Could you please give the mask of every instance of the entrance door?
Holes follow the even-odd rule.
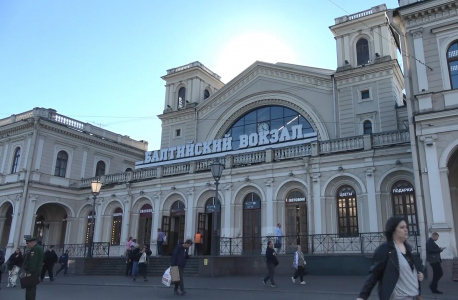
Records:
[[[163,216],[162,221],[162,226],[161,228],[164,233],[167,237],[167,241],[166,244],[163,244],[163,254],[166,255],[171,255],[174,249],[170,250],[170,239],[169,241],[170,233],[170,217],[168,216]]]
[[[308,233],[307,224],[307,211],[306,200],[305,196],[302,192],[298,191],[292,191],[285,200],[286,204],[286,220],[285,245],[285,249],[286,253],[293,253],[297,250],[297,245],[301,245],[302,251],[306,253],[308,252],[308,241],[307,237]]]
[[[150,204],[147,204],[143,205],[140,211],[139,225],[138,234],[138,243],[141,245],[150,245],[151,236],[152,224],[152,207]]]
[[[184,243],[185,218],[185,207],[183,201],[176,201],[172,206],[171,211],[170,224],[170,228],[168,238],[169,250],[171,254],[179,242],[180,243]]]
[[[262,251],[261,223],[261,200],[259,196],[255,193],[251,193],[246,196],[244,202],[243,225],[243,252],[247,254],[260,254]]]
[[[215,206],[214,197],[212,197],[207,200],[205,207],[205,231],[203,234],[204,239],[203,250],[203,255],[210,255],[212,247],[214,232],[214,215],[215,209],[217,212],[217,218],[218,222],[217,227],[217,231],[219,232],[221,228],[221,205],[219,199]]]

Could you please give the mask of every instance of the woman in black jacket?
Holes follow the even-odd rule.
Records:
[[[379,282],[378,291],[380,300],[392,300],[390,299],[402,300],[417,299],[420,294],[420,283],[423,279],[423,274],[417,270],[421,270],[421,266],[415,263],[412,254],[412,249],[406,241],[408,237],[408,227],[403,217],[392,217],[387,221],[385,234],[387,239],[387,242],[378,247],[375,251],[374,256],[374,263],[370,270],[370,272],[360,293],[358,300],[364,300],[368,299],[374,286]]]
[[[8,261],[8,269],[9,273],[8,282],[8,287],[15,287],[16,285],[18,274],[22,266],[23,262],[23,258],[22,253],[18,247],[13,254],[10,257]]]
[[[266,262],[268,271],[268,275],[263,279],[264,286],[269,279],[270,279],[271,283],[271,287],[275,288],[277,287],[274,281],[275,269],[279,262],[278,261],[275,250],[273,249],[274,245],[272,241],[268,241],[268,246],[266,250]]]

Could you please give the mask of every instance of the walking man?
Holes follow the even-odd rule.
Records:
[[[157,255],[160,256],[162,255],[162,250],[164,239],[164,234],[161,229],[162,228],[158,228],[157,239]]]
[[[26,288],[26,300],[36,300],[36,285],[38,285],[40,279],[40,275],[42,271],[44,255],[43,252],[43,248],[37,244],[37,239],[33,237],[28,236],[24,239],[26,240],[27,248],[30,249],[25,256],[23,268],[27,277],[31,277],[31,280],[37,283],[30,287]]]
[[[435,231],[428,240],[426,244],[427,260],[430,264],[432,268],[433,272],[433,278],[430,287],[432,293],[437,294],[442,294],[444,293],[438,290],[438,283],[443,275],[443,271],[441,265],[441,260],[440,253],[446,248],[440,247],[435,243],[439,238],[439,234]]]
[[[68,265],[69,255],[69,250],[66,250],[64,254],[62,254],[59,260],[60,265],[61,265],[60,269],[56,272],[56,278],[60,271],[64,270],[64,276],[67,276]]]
[[[197,256],[202,254],[202,236],[200,232],[198,230],[197,232],[194,239],[194,255],[196,255]]]
[[[126,277],[130,276],[128,275],[132,276],[133,266],[133,253],[134,247],[135,246],[131,245],[129,250],[127,251],[126,256]]]
[[[275,245],[276,253],[279,254],[282,247],[282,242],[281,244],[283,234],[281,229],[281,225],[282,224],[278,223],[275,232],[276,240]]]
[[[175,283],[174,294],[179,294],[178,291],[178,287],[180,287],[180,294],[185,296],[186,292],[184,287],[183,276],[184,268],[185,268],[187,260],[189,257],[189,247],[193,244],[191,240],[189,239],[183,244],[181,244],[177,245],[172,254],[171,266],[177,266],[179,270],[179,275],[180,281]]]
[[[51,282],[55,281],[54,280],[53,272],[54,264],[58,262],[58,257],[54,250],[55,246],[51,245],[49,250],[45,251],[44,255],[43,266],[41,274],[41,281],[43,282],[45,275],[46,271],[48,271],[48,274]]]
[[[132,260],[133,264],[132,271],[133,280],[136,281],[136,277],[138,273],[138,271],[139,261],[142,255],[141,250],[138,244],[136,244],[136,246],[132,253]]]

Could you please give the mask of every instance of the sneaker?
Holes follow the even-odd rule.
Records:
[[[307,282],[303,281],[302,280],[301,285],[305,285],[306,283]]]
[[[276,288],[278,286],[274,285],[271,285],[272,288]]]
[[[293,283],[295,283],[295,278],[293,277],[291,277]]]

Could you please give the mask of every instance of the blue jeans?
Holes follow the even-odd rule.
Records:
[[[163,243],[163,241],[157,241],[157,251],[158,255],[162,255]]]
[[[133,263],[132,274],[133,277],[136,277],[138,273],[138,263],[139,265],[138,261],[134,261]]]

